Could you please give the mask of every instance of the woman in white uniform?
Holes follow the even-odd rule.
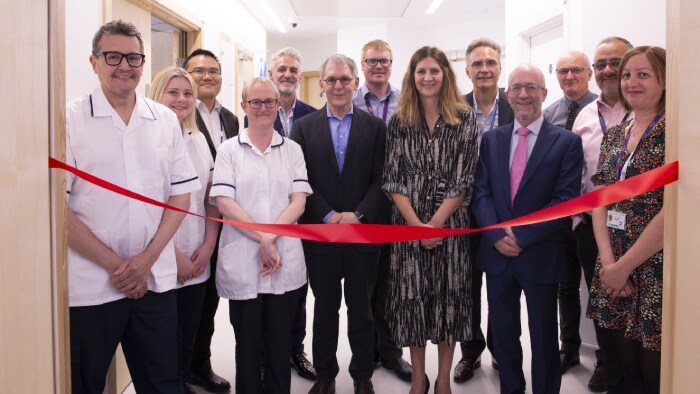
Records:
[[[291,377],[290,366],[291,324],[297,308],[300,288],[308,281],[301,240],[225,225],[221,234],[216,277],[217,290],[220,296],[229,299],[229,313],[236,339],[236,393],[289,393]],[[307,196],[312,193],[308,180],[303,154],[298,144],[279,135],[273,128],[279,105],[279,91],[269,79],[255,78],[244,85],[241,105],[248,118],[248,128],[235,137],[223,142],[218,151],[211,192],[224,219],[244,222],[294,224],[304,211]],[[264,383],[260,384],[259,369],[263,360],[265,366]],[[261,350],[265,351],[265,360],[261,359]]]
[[[174,238],[178,276],[178,283],[176,293],[178,316],[180,371],[183,377],[188,377],[196,333],[202,310],[206,282],[210,274],[209,262],[215,246],[219,223],[188,214],[183,221]],[[169,67],[162,70],[154,77],[149,95],[151,99],[165,105],[176,114],[182,130],[185,146],[197,173],[198,179],[202,187],[191,194],[189,211],[201,215],[220,217],[215,206],[208,203],[208,194],[210,189],[214,163],[205,138],[197,128],[195,119],[196,85],[187,71],[177,67]],[[195,393],[184,378],[184,393]]]

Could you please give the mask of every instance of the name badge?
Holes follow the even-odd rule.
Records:
[[[626,214],[624,213],[612,210],[608,210],[607,225],[608,227],[620,230],[625,230]]]

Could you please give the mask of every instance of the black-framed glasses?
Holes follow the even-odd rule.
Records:
[[[251,108],[256,109],[260,109],[264,103],[265,108],[273,108],[277,106],[278,100],[276,99],[267,99],[265,100],[256,99],[252,100],[246,101]]]
[[[216,78],[221,77],[221,71],[217,68],[212,68],[206,69],[201,67],[197,67],[190,71],[190,73],[198,77],[202,77],[206,74],[209,74],[212,78]]]
[[[531,84],[533,85],[515,85],[508,87],[508,91],[515,94],[520,94],[523,89],[529,94],[531,95],[537,93],[539,90],[544,89],[542,86]]]
[[[604,70],[608,65],[614,70],[618,70],[621,64],[621,59],[613,59],[609,61],[602,61],[602,60],[592,64],[592,66],[595,70],[599,72]]]
[[[367,58],[369,59],[364,59],[364,62],[368,65],[372,67],[377,66],[375,65],[379,64],[384,67],[386,67],[394,62],[390,59],[383,58],[379,59],[373,58]]]
[[[145,58],[145,54],[135,53],[124,53],[113,51],[105,51],[100,53],[95,54],[95,56],[103,56],[107,65],[113,66],[117,66],[122,63],[123,58],[126,58],[127,62],[130,67],[139,67],[143,65]]]
[[[556,71],[559,76],[565,76],[569,74],[570,71],[573,75],[579,75],[588,69],[579,67],[574,67],[572,68],[558,68]]]
[[[331,86],[335,86],[337,81],[343,86],[347,86],[351,82],[354,80],[351,78],[342,78],[338,79],[330,77],[331,78],[324,79],[325,83]]]

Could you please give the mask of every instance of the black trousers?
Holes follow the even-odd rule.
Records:
[[[177,322],[176,302],[174,291],[159,293],[148,291],[145,296],[137,300],[126,298],[100,305],[70,308],[71,385],[73,394],[93,393],[99,394],[103,392],[107,373],[118,344],[121,343],[136,393],[183,393],[183,384],[178,371]]]
[[[385,360],[393,360],[402,357],[403,350],[395,344],[385,318],[385,306],[389,272],[390,266],[390,247],[388,245],[381,250],[378,266],[376,285],[372,301],[373,311],[373,315],[375,322],[375,350],[374,361]]]
[[[596,356],[598,360],[603,362],[609,394],[620,394],[624,393],[624,379],[620,355],[616,349],[614,336],[612,331],[598,326],[597,322],[594,321],[594,325],[597,341],[599,348],[596,352]],[[594,235],[591,216],[586,213],[582,214],[583,222],[579,224],[574,232],[576,238],[577,248],[577,254],[583,270],[583,274],[589,291],[591,286],[596,261],[598,254],[598,250]]]
[[[339,310],[344,291],[348,317],[348,338],[352,354],[349,369],[350,374],[354,380],[371,378],[374,368],[373,360],[374,348],[373,342],[374,334],[374,322],[371,305],[377,274],[379,253],[360,253],[351,245],[336,245],[329,253],[322,255],[306,253],[306,260],[311,288],[315,296],[313,330],[313,363],[319,379],[334,379],[339,371],[336,354],[339,334]]]
[[[304,341],[306,334],[307,317],[306,314],[306,303],[308,291],[308,282],[299,289],[300,293],[298,299],[298,304],[295,315],[292,322],[291,331],[292,340],[291,347],[291,354],[294,355],[304,352]]]
[[[265,372],[264,393],[290,393],[291,371],[289,365],[291,342],[291,327],[301,292],[301,288],[280,295],[270,294],[258,294],[257,298],[248,300],[229,300],[229,318],[234,330],[236,341],[235,357],[236,361],[236,372],[235,391],[239,393],[258,393],[263,392],[259,379],[259,369],[262,361],[260,357],[264,348],[265,360]]]
[[[196,335],[200,322],[206,288],[206,282],[187,286],[175,290],[176,301],[177,305],[178,326],[179,358],[179,367],[180,375],[185,382],[188,379]]]
[[[577,252],[577,241],[572,230],[572,222],[570,218],[565,223],[560,230],[563,234],[565,239],[566,261],[569,282],[564,283],[560,283],[558,287],[559,325],[560,327],[561,351],[568,353],[578,354],[581,346],[581,339],[579,331],[580,327],[581,309],[580,287],[581,275],[581,265]]]
[[[477,359],[487,346],[492,355],[494,354],[493,341],[490,324],[487,321],[487,334],[485,339],[481,327],[481,292],[483,281],[483,272],[476,267],[476,260],[481,237],[481,233],[474,233],[469,235],[471,238],[471,268],[472,286],[471,290],[472,304],[472,330],[473,336],[472,340],[460,343],[462,358]]]

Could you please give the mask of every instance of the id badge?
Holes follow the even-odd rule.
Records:
[[[623,230],[625,229],[626,215],[625,213],[620,212],[612,210],[608,210],[607,222],[607,226],[614,229]]]

